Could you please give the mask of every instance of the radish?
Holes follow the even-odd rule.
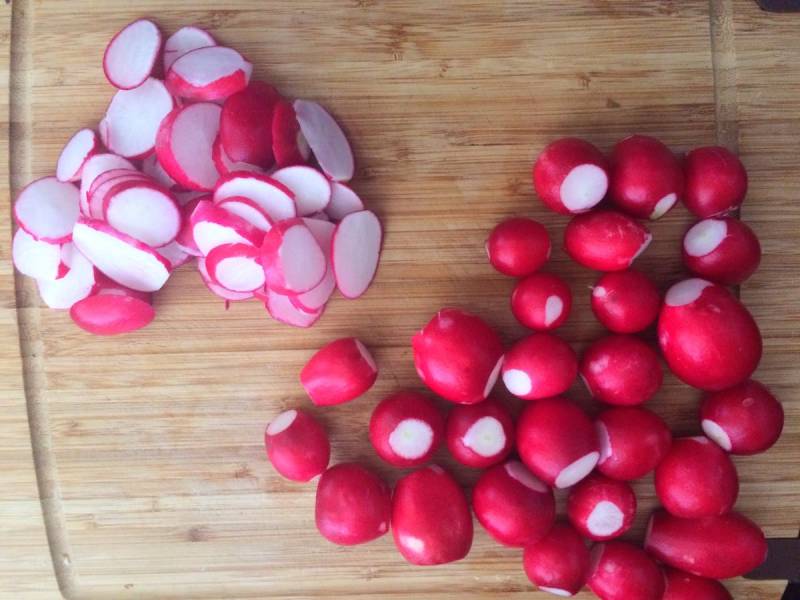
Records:
[[[204,257],[200,256],[197,260],[197,264],[198,272],[204,284],[210,292],[226,301],[226,308],[228,302],[235,301],[242,301],[252,299],[255,294],[252,292],[233,292],[213,282],[207,270]]]
[[[221,113],[219,134],[222,151],[234,162],[244,162],[264,168],[270,167],[274,160],[272,148],[272,122],[274,106],[281,97],[274,87],[255,80],[242,90],[231,95],[226,99]]]
[[[591,308],[598,321],[612,332],[621,334],[639,332],[647,328],[657,319],[661,306],[660,294],[654,283],[643,273],[634,269],[604,273],[592,288],[591,301]]]
[[[591,540],[604,541],[618,537],[630,529],[636,513],[637,503],[635,494],[628,483],[611,479],[600,474],[591,474],[576,485],[570,491],[567,504],[567,516],[574,527],[583,535]]]
[[[413,472],[401,478],[396,484],[392,500],[392,516],[391,527],[395,543],[402,556],[412,565],[436,565],[460,560],[467,555],[472,545],[473,529],[469,506],[462,490],[453,477],[439,466],[434,465]]]
[[[228,212],[239,217],[247,222],[254,227],[265,232],[270,230],[274,224],[273,219],[263,210],[259,204],[248,198],[241,196],[232,196],[221,201],[216,205]]]
[[[271,177],[284,185],[292,191],[297,208],[297,215],[306,216],[324,210],[330,202],[332,193],[331,183],[324,175],[312,167],[298,165],[280,168],[272,173]]]
[[[720,582],[715,580],[696,576],[676,569],[664,568],[666,588],[662,600],[733,600],[732,596]]]
[[[673,516],[664,511],[656,511],[650,519],[645,540],[645,549],[656,559],[672,567],[703,577],[725,579],[738,576],[753,570],[765,560],[767,553],[767,545],[763,533],[758,526],[741,514],[733,512],[721,516],[698,519],[685,519]]]
[[[400,467],[412,467],[421,465],[428,461],[441,443],[444,436],[445,422],[443,415],[432,401],[424,395],[415,392],[406,391],[393,394],[382,400],[375,408],[369,421],[369,438],[377,454],[389,464]]]
[[[206,31],[197,27],[191,26],[185,26],[173,33],[165,42],[163,56],[163,68],[165,73],[168,72],[171,65],[176,59],[190,51],[204,47],[217,45],[215,39]]]
[[[472,404],[482,401],[488,396],[495,384],[503,361],[503,347],[499,335],[481,318],[456,308],[446,308],[439,311],[412,339],[414,362],[418,374],[423,382],[433,391],[447,400],[460,404]]]
[[[664,578],[657,564],[648,554],[638,547],[626,542],[612,541],[596,545],[592,550],[587,586],[602,600],[662,600],[665,584]]]
[[[266,276],[267,286],[275,291],[286,294],[296,294],[309,291],[322,281],[327,267],[326,258],[314,236],[301,218],[293,218],[277,222],[265,235],[261,248],[261,256]]]
[[[215,247],[208,253],[205,263],[208,274],[214,282],[230,291],[239,292],[252,292],[265,286],[265,273],[260,261],[260,251],[251,245],[238,243],[240,244],[223,244]]]
[[[310,155],[310,148],[300,128],[293,105],[289,101],[281,100],[274,105],[272,127],[273,153],[277,167],[296,165],[302,165],[307,163]]]
[[[142,173],[149,177],[157,183],[167,189],[173,191],[180,188],[177,184],[161,166],[155,153],[152,153],[143,159],[142,164]]]
[[[296,118],[303,135],[323,172],[335,181],[346,182],[353,178],[354,171],[354,161],[352,151],[345,135],[341,128],[331,115],[318,103],[306,100],[295,100],[293,106]]]
[[[292,303],[301,310],[313,313],[317,311],[327,303],[336,288],[336,281],[330,261],[331,242],[336,228],[332,223],[310,218],[303,218],[304,222],[316,239],[326,258],[327,264],[325,275],[319,284],[307,292],[291,296]]]
[[[50,280],[55,280],[65,276],[69,269],[62,259],[62,245],[39,241],[34,238],[23,229],[18,229],[13,237],[12,248],[12,258],[15,268],[23,274],[37,279]]]
[[[739,488],[738,478],[735,466],[727,454],[718,446],[704,436],[674,439],[670,450],[655,470],[654,480],[656,493],[661,503],[667,511],[678,517],[695,518],[718,516],[729,512],[735,503]]]
[[[577,405],[563,398],[549,398],[528,405],[523,411],[517,423],[517,449],[522,460],[531,471],[546,483],[561,489],[576,484],[590,473],[599,460],[599,447],[595,430],[590,419]]]
[[[342,219],[337,226],[333,236],[331,250],[331,262],[338,290],[347,298],[354,299],[364,294],[374,279],[380,256],[383,232],[381,224],[375,213],[365,210],[349,214]]]
[[[761,248],[758,238],[748,226],[737,219],[729,217],[703,219],[689,229],[683,239],[682,250],[683,262],[692,273],[709,280],[725,285],[738,285],[750,277],[758,268],[761,258]]]
[[[359,397],[372,387],[377,378],[378,370],[376,363],[370,352],[360,340],[351,337],[334,340],[316,352],[300,372],[300,382],[314,404],[321,406],[327,406],[344,403]]]
[[[103,173],[115,169],[126,169],[132,171],[136,171],[135,167],[126,159],[114,154],[105,153],[92,155],[84,164],[81,174],[80,199],[80,207],[81,213],[85,216],[91,216],[89,211],[88,200],[88,192],[97,177]]]
[[[106,48],[103,59],[103,69],[108,80],[115,87],[125,90],[136,88],[144,82],[152,71],[162,46],[162,37],[159,28],[151,21],[144,19],[139,19],[129,24],[113,37]]]
[[[746,380],[756,368],[761,358],[762,348],[761,336],[757,325],[747,309],[727,290],[723,287],[701,279],[686,279],[672,286],[667,293],[658,324],[658,339],[664,357],[671,370],[681,379],[688,384],[706,391],[716,391],[731,387]]]
[[[705,218],[720,215],[736,210],[741,204],[747,192],[748,180],[746,171],[739,158],[724,147],[702,147],[690,151],[686,156],[684,163],[686,183],[686,192],[684,202],[689,210],[699,218]]]
[[[267,456],[276,471],[286,479],[299,482],[306,482],[323,473],[327,468],[330,457],[330,444],[324,428],[313,416],[299,409],[291,409],[277,415],[268,425],[265,432],[265,444]]]
[[[139,158],[153,151],[156,141],[156,135],[162,121],[174,108],[174,100],[161,80],[149,78],[133,90],[120,90],[114,96],[107,110],[104,120],[107,136],[104,142],[108,149],[122,157]]]
[[[315,517],[317,528],[324,537],[333,543],[340,545],[352,545],[365,543],[380,537],[388,532],[392,512],[391,493],[390,487],[379,477],[367,468],[355,463],[343,463],[331,467],[323,473],[317,486]]]
[[[521,462],[513,460],[502,464],[498,464],[484,471],[474,487],[472,497],[473,508],[479,522],[495,540],[504,545],[515,547],[523,547],[539,541],[549,532],[555,521],[555,502],[552,490],[528,471]]]
[[[140,172],[123,169],[113,169],[99,175],[92,184],[87,195],[88,201],[88,215],[84,215],[94,219],[105,220],[105,212],[106,200],[112,191],[116,190],[120,184],[127,183],[141,183],[147,185],[152,185],[152,180]]]
[[[77,302],[87,297],[93,292],[96,279],[96,270],[90,261],[70,243],[62,245],[62,260],[69,268],[63,277],[53,280],[37,279],[37,286],[41,299],[50,309],[68,309]]]
[[[322,316],[325,306],[320,307],[317,311],[302,310],[293,303],[290,296],[283,295],[267,288],[265,306],[271,317],[276,321],[296,327],[305,328],[312,326]]]
[[[36,240],[57,244],[69,241],[72,236],[72,231],[79,215],[79,189],[71,183],[65,183],[52,176],[39,179],[27,185],[19,194],[14,205],[14,215],[18,225]]]
[[[652,240],[652,236],[647,228],[630,217],[619,212],[608,210],[599,210],[573,217],[564,231],[564,243],[566,252],[573,260],[586,267],[601,271],[620,271],[628,268],[638,256],[644,252]]]
[[[70,310],[70,318],[82,329],[96,335],[114,335],[128,333],[142,328],[149,324],[155,316],[155,311],[150,303],[132,295],[114,294],[99,294],[86,297],[73,304]]]
[[[171,270],[174,270],[190,261],[194,256],[185,251],[177,242],[173,241],[166,245],[156,248],[156,251],[169,262]]]
[[[192,225],[192,238],[202,254],[206,255],[215,247],[223,244],[236,243],[250,244],[254,246],[260,246],[265,234],[243,219],[217,206],[206,200],[200,200],[190,215],[190,221]]]
[[[533,273],[543,266],[551,256],[552,247],[547,231],[543,225],[531,219],[520,217],[514,217],[506,220],[495,226],[486,242],[486,250],[489,261],[494,268],[503,274],[514,277],[524,277]]]
[[[220,109],[218,105],[206,102],[199,102],[176,108],[161,122],[156,138],[155,150],[159,162],[170,176],[181,186],[191,190],[212,190],[220,177],[212,158],[212,146],[218,132]]]
[[[202,101],[223,100],[246,87],[249,81],[253,66],[243,58],[241,54],[231,48],[220,46],[207,46],[192,50],[175,59],[166,74],[166,84],[173,95],[189,100]]]
[[[331,189],[330,202],[325,208],[325,214],[331,219],[335,221],[339,221],[349,214],[363,210],[366,207],[361,199],[350,187],[343,183],[331,181]]]
[[[572,295],[568,284],[561,278],[555,274],[539,272],[528,276],[517,283],[511,295],[511,310],[518,321],[523,325],[531,329],[539,331],[546,331],[554,329],[562,325],[569,316],[572,304]]]
[[[590,560],[590,554],[583,539],[570,525],[563,523],[556,523],[545,537],[537,542],[526,547],[523,558],[523,567],[529,580],[544,592],[563,597],[574,596],[584,586],[588,572]]]
[[[648,410],[638,407],[620,407],[603,410],[597,417],[595,425],[600,445],[600,458],[598,464],[598,471],[610,478],[627,481],[637,479],[654,470],[668,452],[672,442],[670,430],[662,419]]]
[[[248,198],[254,202],[274,221],[280,221],[298,216],[293,193],[284,185],[268,176],[250,172],[236,171],[223,177],[218,183],[214,193],[214,202],[218,203],[232,197],[243,197]]]
[[[514,448],[514,422],[507,408],[497,400],[489,398],[476,404],[468,405],[457,405],[450,410],[447,418],[445,439],[450,453],[459,463],[476,468],[486,468],[503,460]]]
[[[557,213],[566,214],[575,214],[588,211],[602,200],[609,186],[608,165],[602,153],[592,144],[584,140],[576,138],[562,138],[549,144],[538,157],[533,167],[533,181],[536,192],[546,206]]]
[[[708,394],[703,399],[700,409],[701,424],[705,434],[725,451],[739,455],[748,455],[763,452],[772,446],[780,436],[784,423],[784,412],[781,404],[764,385],[756,381],[750,380],[726,390]]]
[[[121,232],[154,247],[166,245],[175,239],[182,225],[181,211],[171,194],[156,184],[137,181],[126,181],[115,186],[104,199],[104,216],[109,225]]]
[[[535,333],[517,342],[506,354],[502,367],[502,379],[508,391],[519,398],[527,400],[537,400],[559,395],[569,389],[577,376],[578,366],[577,356],[570,346],[564,340],[550,333]]]
[[[56,169],[56,176],[59,181],[64,182],[72,182],[80,180],[83,167],[86,162],[90,157],[99,152],[100,148],[100,143],[96,134],[93,130],[86,128],[80,130],[73,135],[63,148],[59,156]]]
[[[634,217],[655,220],[667,213],[684,194],[684,175],[679,161],[666,145],[654,138],[641,135],[632,135],[615,144],[611,157],[609,196],[612,202],[622,210]]]
[[[212,145],[212,160],[216,168],[220,175],[225,176],[235,172],[249,172],[262,174],[265,172],[260,167],[244,162],[237,162],[232,160],[224,151],[219,134]]]

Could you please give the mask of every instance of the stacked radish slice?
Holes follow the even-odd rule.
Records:
[[[173,270],[197,257],[198,273],[210,291],[227,302],[257,298],[275,320],[304,328],[317,321],[337,287],[345,298],[358,298],[368,289],[377,269],[382,239],[381,223],[347,183],[354,175],[353,153],[342,129],[322,105],[306,100],[287,101],[271,85],[251,80],[253,66],[234,49],[219,45],[207,31],[185,26],[163,41],[159,27],[149,20],[137,20],[118,32],[107,46],[102,65],[108,81],[118,88],[96,130],[85,128],[76,132],[62,149],[55,175],[36,180],[20,192],[13,209],[19,228],[13,240],[13,261],[19,271],[36,279],[42,299],[50,308],[71,309],[72,320],[89,332],[106,335],[129,332],[147,325],[155,316],[150,296],[165,284]],[[153,77],[161,56],[164,80]]]

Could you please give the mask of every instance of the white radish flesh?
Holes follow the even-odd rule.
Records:
[[[153,247],[166,245],[175,239],[181,227],[181,212],[174,198],[161,187],[154,184],[128,181],[116,186],[105,199],[104,214],[106,221],[117,230]]]
[[[292,166],[279,169],[270,175],[274,179],[285,185],[293,193],[298,215],[306,216],[325,209],[330,202],[332,193],[331,183],[324,175],[312,167],[304,166]]]
[[[295,217],[297,212],[293,194],[286,186],[268,176],[253,173],[235,172],[222,178],[214,192],[214,202],[218,203],[225,199],[233,197],[244,197],[254,201],[274,222]]]
[[[14,212],[17,223],[35,239],[53,243],[61,243],[70,240],[73,227],[79,215],[79,190],[75,185],[59,181],[56,177],[44,177],[33,182],[24,188],[18,196],[14,206]]]
[[[159,161],[169,175],[183,187],[193,190],[212,190],[220,176],[212,159],[212,146],[218,134],[220,107],[212,103],[201,102],[173,110],[161,123],[156,140],[156,152]]]
[[[84,165],[81,175],[80,198],[80,207],[81,213],[85,216],[90,216],[88,201],[88,194],[92,185],[97,177],[103,173],[115,169],[127,169],[132,171],[136,171],[135,167],[126,159],[115,154],[105,153],[91,156]]]
[[[37,279],[37,285],[41,298],[50,309],[68,309],[75,303],[90,295],[95,285],[95,267],[71,244],[65,244],[62,248],[62,261],[69,266],[69,270],[64,277],[54,280]]]
[[[327,263],[325,256],[314,236],[301,218],[279,221],[270,231],[265,234],[262,246],[262,261],[267,274],[267,286],[280,293],[295,294],[309,291],[321,282],[325,274]]]
[[[329,204],[325,209],[325,213],[334,221],[339,221],[349,214],[355,212],[361,211],[365,208],[364,204],[360,197],[346,184],[332,180],[331,185],[332,191]]]
[[[166,77],[167,86],[174,95],[187,99],[204,101],[224,99],[247,86],[252,70],[252,64],[248,63],[235,49],[219,46],[207,46],[190,51],[177,58],[171,65]]]
[[[208,201],[200,201],[190,216],[190,221],[192,225],[192,237],[199,250],[203,255],[207,255],[214,247],[229,243],[244,243],[259,246],[263,238],[263,232],[258,230],[243,219],[226,211]]]
[[[201,279],[207,288],[214,294],[227,302],[232,301],[241,301],[248,300],[254,297],[253,292],[235,292],[228,290],[213,282],[207,270],[205,262],[205,258],[201,256],[197,260],[197,266]]]
[[[289,296],[283,295],[276,292],[268,288],[265,305],[267,310],[272,318],[279,322],[297,327],[304,328],[312,326],[323,315],[324,307],[313,313],[306,312],[299,309],[292,303]]]
[[[148,78],[143,84],[131,90],[120,90],[114,96],[107,110],[104,121],[107,128],[106,146],[113,152],[124,157],[138,158],[151,152],[155,146],[156,136],[161,122],[174,107],[174,100],[163,83],[159,79]]]
[[[336,227],[331,223],[310,218],[304,218],[303,220],[315,238],[326,258],[327,264],[325,275],[320,283],[309,291],[291,297],[292,303],[301,310],[314,313],[324,306],[330,298],[336,288],[336,281],[330,261],[331,240]]]
[[[256,202],[244,197],[235,196],[221,201],[218,206],[226,211],[243,219],[258,229],[265,232],[270,230],[273,225],[273,221]]]
[[[23,274],[36,279],[51,280],[58,279],[66,275],[68,268],[62,261],[62,245],[54,244],[37,240],[22,229],[18,229],[13,238],[12,247],[12,256],[14,267]]]
[[[216,247],[211,250],[206,258],[205,264],[209,275],[214,282],[230,291],[239,292],[252,292],[264,286],[265,282],[265,275],[264,270],[259,261],[260,253],[258,249],[248,244],[225,244]]]
[[[56,176],[58,180],[63,182],[80,180],[83,167],[87,160],[99,150],[99,141],[96,133],[90,129],[81,129],[73,135],[64,147],[59,156],[56,169]]]
[[[382,227],[376,215],[370,211],[360,211],[346,216],[337,227],[333,238],[331,259],[338,289],[346,298],[357,298],[367,290],[375,275],[379,261],[382,238]]]
[[[340,126],[326,110],[316,102],[304,100],[296,100],[293,105],[300,128],[322,170],[334,181],[348,181],[354,176],[354,161],[352,151],[345,135]]]
[[[172,64],[176,59],[193,50],[200,48],[217,45],[215,39],[206,31],[197,27],[187,26],[178,30],[167,39],[164,45],[163,59],[164,73],[168,72]]]
[[[135,88],[143,83],[150,74],[160,51],[162,42],[162,36],[157,26],[149,20],[142,19],[133,22],[116,34],[107,46],[103,59],[103,68],[108,81],[117,88],[125,90]]]
[[[142,172],[159,184],[166,188],[171,190],[178,187],[177,183],[169,175],[163,168],[159,162],[155,153],[152,153],[143,159],[142,164]]]

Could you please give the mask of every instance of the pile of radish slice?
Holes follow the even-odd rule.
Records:
[[[103,60],[104,75],[117,90],[96,130],[85,128],[75,133],[63,148],[54,175],[34,181],[21,191],[13,209],[19,228],[13,240],[13,262],[20,272],[36,279],[43,303],[53,309],[70,309],[71,318],[83,329],[101,336],[129,332],[145,326],[155,317],[151,295],[163,287],[174,269],[195,259],[200,276],[210,291],[227,302],[257,298],[275,320],[304,328],[318,321],[336,288],[348,299],[363,295],[376,273],[382,241],[382,224],[347,183],[354,176],[354,159],[347,137],[332,116],[316,101],[284,99],[271,85],[251,79],[253,67],[238,51],[218,44],[207,31],[185,26],[163,41],[159,26],[144,18],[127,25],[108,43]]]

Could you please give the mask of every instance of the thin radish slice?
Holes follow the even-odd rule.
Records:
[[[192,226],[192,236],[197,247],[203,255],[207,255],[215,247],[223,244],[236,243],[242,243],[260,247],[265,234],[241,218],[207,201],[199,201],[190,218]]]
[[[376,215],[370,211],[360,211],[348,215],[339,223],[333,236],[331,260],[338,289],[346,298],[357,298],[365,292],[374,278],[378,264],[382,239],[382,227]]]
[[[239,197],[235,196],[223,200],[219,202],[218,206],[235,215],[240,217],[258,229],[265,232],[271,229],[274,222],[262,209],[257,203],[245,197]]]
[[[90,296],[73,304],[70,310],[70,318],[82,329],[96,335],[113,335],[131,332],[142,328],[149,324],[155,316],[155,312],[152,306],[147,302],[132,296],[112,294]]]
[[[212,158],[212,146],[217,136],[221,109],[217,104],[201,102],[174,109],[163,121],[157,134],[155,147],[158,159],[165,171],[182,187],[192,190],[212,190],[220,177]]]
[[[23,274],[37,279],[50,280],[55,280],[65,276],[68,271],[68,267],[62,260],[62,249],[61,245],[36,240],[23,229],[18,229],[13,238],[12,249],[12,256],[14,267]]]
[[[260,262],[260,250],[248,244],[223,244],[212,249],[206,258],[205,265],[208,273],[212,281],[228,290],[235,292],[252,292],[264,286],[265,282],[265,274]]]
[[[278,167],[307,164],[311,150],[301,130],[292,104],[284,99],[275,104],[273,111],[272,134],[273,154]]]
[[[100,143],[96,133],[91,129],[86,128],[80,130],[73,135],[63,148],[57,162],[56,173],[57,180],[64,182],[80,180],[83,166],[90,157],[98,152],[100,148]]]
[[[326,257],[330,257],[331,246],[336,226],[332,223],[315,219],[308,217],[302,219],[305,224],[311,231],[316,240]]]
[[[138,158],[150,153],[155,145],[157,132],[162,121],[174,107],[174,100],[161,80],[149,78],[139,86],[131,90],[120,90],[114,96],[106,112],[105,122],[108,129],[106,144],[109,149],[122,157]]]
[[[309,291],[320,283],[324,277],[327,266],[326,258],[315,237],[300,217],[279,222],[265,235],[261,249],[262,261],[267,277],[267,286],[271,289],[284,294],[297,294]]]
[[[324,212],[317,212],[307,216],[307,218],[311,220],[318,220],[326,222],[331,222],[332,219]]]
[[[114,36],[107,46],[103,59],[103,69],[108,80],[115,87],[125,90],[135,88],[143,83],[151,73],[155,62],[161,49],[162,37],[158,27],[151,21],[144,19],[140,19],[129,24]]]
[[[260,167],[244,162],[238,162],[234,161],[227,155],[222,146],[219,135],[212,146],[212,159],[219,173],[224,176],[237,171],[243,171],[257,173],[265,172]]]
[[[306,216],[325,209],[330,202],[332,193],[330,181],[321,173],[312,167],[304,166],[292,166],[279,169],[270,175],[274,179],[283,184],[293,193],[298,216]]]
[[[97,177],[89,192],[88,199],[89,215],[84,215],[94,219],[105,220],[104,209],[107,196],[120,184],[129,182],[144,183],[148,184],[152,181],[146,176],[134,171],[129,171],[126,173],[119,173],[120,170],[112,170]]]
[[[328,301],[336,288],[336,281],[330,261],[330,255],[331,243],[335,229],[335,224],[310,218],[304,218],[303,220],[315,238],[326,258],[327,264],[325,275],[319,284],[307,292],[291,296],[290,300],[298,309],[310,313],[314,313],[321,309]]]
[[[198,271],[204,284],[212,293],[226,301],[244,301],[252,298],[256,295],[251,292],[233,292],[213,282],[207,270],[205,258],[199,257],[197,261]]]
[[[274,105],[280,100],[280,96],[273,86],[255,80],[241,91],[228,97],[224,103],[220,121],[220,142],[225,154],[234,161],[240,161],[265,168],[270,167],[274,161],[272,146],[272,122]]]
[[[14,206],[15,218],[20,227],[37,240],[54,243],[68,242],[72,235],[72,229],[79,215],[79,190],[75,185],[59,181],[55,176],[40,178],[27,186],[19,194]]]
[[[331,184],[332,192],[329,205],[325,208],[325,212],[333,221],[339,221],[349,214],[363,210],[365,208],[363,202],[357,194],[348,185],[334,181]]]
[[[110,134],[107,120],[104,117],[98,124],[98,128],[99,136],[103,146],[108,147],[108,143]]]
[[[292,304],[290,297],[285,295],[280,294],[273,290],[267,289],[267,297],[265,305],[271,317],[276,321],[297,327],[304,328],[312,326],[322,315],[324,311],[324,307],[315,312],[310,312],[302,311]]]
[[[284,185],[268,176],[244,172],[234,172],[222,178],[214,192],[214,202],[219,203],[223,200],[236,196],[249,198],[260,206],[263,211],[274,221],[278,221],[295,217],[297,213],[293,193]]]
[[[48,307],[54,309],[68,309],[76,302],[90,295],[95,285],[95,278],[96,272],[94,267],[85,256],[75,248],[73,244],[65,244],[62,248],[62,261],[69,266],[69,270],[64,277],[53,280],[36,279],[40,296]]]
[[[332,179],[336,181],[348,181],[354,176],[354,159],[349,143],[342,129],[329,113],[318,103],[305,100],[296,100],[293,105],[298,123],[304,136],[323,171]]]
[[[167,39],[164,45],[163,59],[164,73],[168,72],[173,62],[181,56],[195,49],[217,45],[216,41],[211,34],[204,30],[197,27],[187,26],[178,30]]]
[[[166,77],[166,83],[173,95],[192,100],[205,101],[224,99],[247,86],[252,70],[252,64],[248,62],[235,49],[219,46],[207,46],[190,51],[177,58],[171,65]]]
[[[181,207],[184,208],[194,201],[200,199],[212,201],[212,196],[206,192],[202,191],[191,191],[187,192],[175,192],[175,196],[176,200]]]
[[[172,271],[177,268],[190,261],[193,257],[193,255],[187,252],[180,244],[174,241],[155,250],[170,263]]]
[[[150,153],[142,162],[142,172],[151,178],[157,183],[170,190],[179,187],[176,183],[163,168],[159,162],[155,153]]]
[[[153,247],[163,246],[175,240],[182,223],[181,212],[174,198],[163,188],[151,182],[126,181],[114,187],[104,199],[104,219],[113,227],[119,231]]]
[[[115,154],[105,153],[94,155],[87,160],[82,170],[80,192],[80,207],[81,213],[85,216],[89,216],[88,194],[91,187],[97,177],[103,173],[115,169],[127,169],[135,172],[136,170],[132,163],[126,159]]]

